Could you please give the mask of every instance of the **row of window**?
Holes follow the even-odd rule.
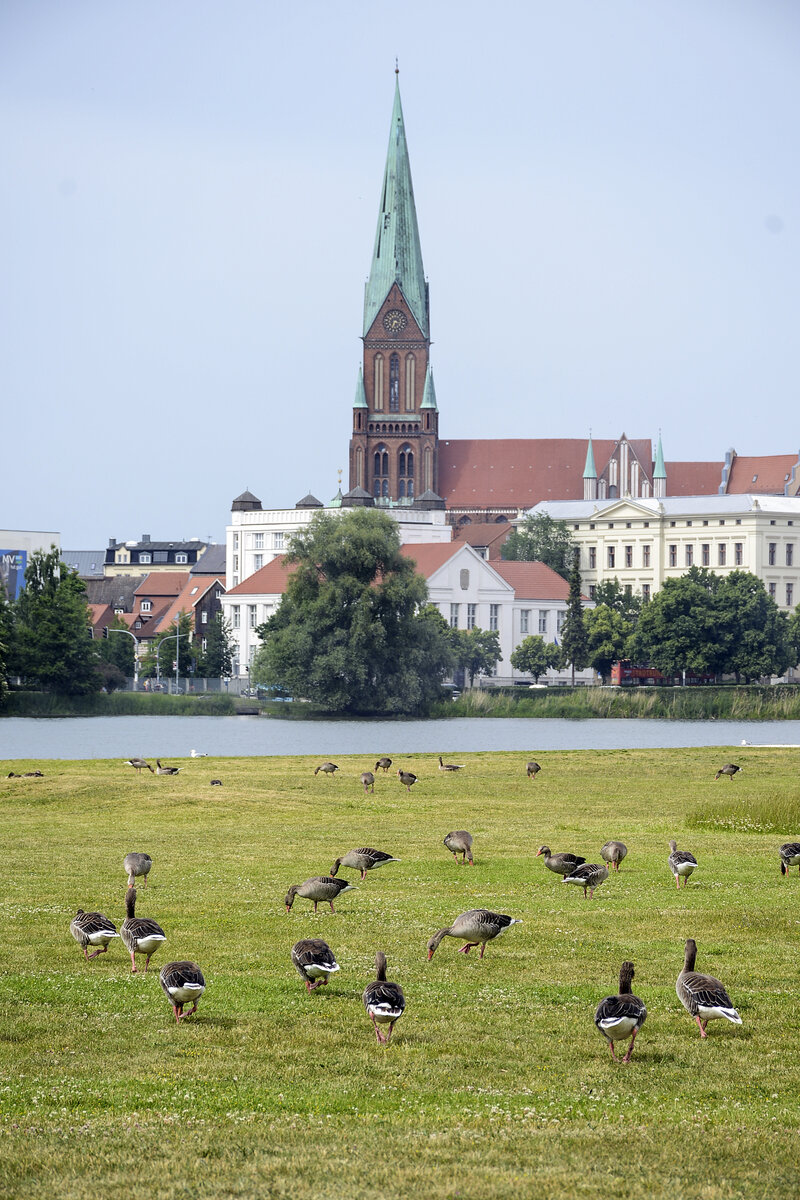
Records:
[[[616,546],[606,546],[606,564],[609,569],[615,569],[619,567],[634,568],[634,545],[626,545],[621,548],[622,552],[618,563]],[[701,543],[699,559],[695,560],[695,546],[690,543],[684,545],[684,565],[691,568],[696,562],[705,567],[711,566],[711,543]],[[744,564],[744,544],[736,541],[733,545],[733,564],[738,567]],[[669,544],[667,550],[668,567],[678,567],[679,549],[678,544]],[[718,543],[717,548],[717,566],[727,566],[727,543]],[[642,557],[641,568],[651,568],[651,545],[646,544],[641,547]],[[597,569],[597,547],[588,546],[588,569]],[[792,566],[792,546],[787,546],[786,565]],[[770,565],[774,565],[774,557],[770,557]]]
[[[785,585],[785,606],[792,607],[794,603],[793,596],[794,594],[792,582]],[[768,584],[768,591],[771,598],[777,603],[777,584],[773,582]]]
[[[533,630],[533,609],[520,609],[520,634],[527,637]],[[489,631],[499,631],[500,611],[501,606],[497,604],[489,604]],[[545,635],[548,631],[550,610],[537,610],[537,630],[539,635]],[[461,610],[464,606],[457,603],[450,603],[449,625],[453,628],[460,628]],[[476,627],[478,606],[474,603],[467,603],[466,608],[466,629],[472,629]],[[562,610],[557,610],[557,633],[560,633],[567,613]]]
[[[233,630],[238,630],[242,628],[242,608],[246,609],[247,628],[254,629],[258,626],[257,613],[257,605],[250,605],[244,606],[236,605],[232,605],[230,609],[230,614],[231,626]]]
[[[141,565],[146,565],[154,563],[167,563],[169,560],[169,551],[142,552],[140,551],[138,555],[138,563]],[[173,563],[183,565],[188,564],[188,554],[184,552],[175,552]],[[116,563],[121,563],[127,560],[125,555],[117,555]]]

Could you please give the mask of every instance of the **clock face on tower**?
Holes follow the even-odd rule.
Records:
[[[386,331],[392,334],[399,334],[407,326],[407,317],[400,309],[391,309],[384,315],[383,324]]]

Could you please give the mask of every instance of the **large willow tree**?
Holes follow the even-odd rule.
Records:
[[[254,662],[253,675],[257,681],[283,689],[331,711],[358,713],[423,713],[439,694],[440,685],[452,661],[448,638],[436,613],[426,609],[427,586],[410,559],[401,554],[397,525],[388,515],[372,509],[355,509],[345,513],[318,513],[307,528],[293,537],[287,559],[294,569],[278,611],[258,630],[264,642]]]

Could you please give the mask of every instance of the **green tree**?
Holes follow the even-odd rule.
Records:
[[[621,613],[605,604],[601,604],[585,612],[588,657],[589,665],[599,673],[604,683],[608,682],[613,662],[624,657],[625,648],[632,631],[631,623],[624,618]]]
[[[60,561],[59,551],[53,546],[50,552],[36,551],[31,557],[25,575],[26,583],[14,606],[14,639],[10,669],[21,675],[26,682],[44,690],[64,694],[85,694],[99,690],[101,681],[96,669],[98,655],[91,634],[85,587],[77,574]]]
[[[502,556],[504,560],[540,561],[549,566],[565,579],[569,578],[575,547],[566,522],[561,520],[557,521],[545,513],[530,514],[512,531],[502,547]]]
[[[632,625],[635,625],[642,607],[642,600],[640,594],[634,594],[631,588],[627,587],[623,588],[619,583],[618,577],[602,581],[596,585],[594,599],[597,606],[604,605],[616,612]]]
[[[638,623],[626,650],[627,656],[637,662],[647,662],[669,676],[688,670],[698,673],[722,673],[730,658],[732,633],[728,619],[723,620],[717,600],[720,577],[705,568],[692,567],[690,571],[681,577],[667,580],[649,603],[643,607]]]
[[[372,509],[356,509],[338,514],[321,512],[290,543],[288,562],[295,567],[277,612],[258,630],[263,642],[254,662],[252,674],[255,681],[285,689],[291,695],[308,698],[327,710],[357,713],[422,713],[440,694],[440,684],[453,659],[450,641],[426,605],[428,587],[410,559],[402,555],[396,523],[386,514]]]
[[[763,583],[752,572],[734,571],[721,578],[716,594],[720,623],[728,630],[730,650],[724,669],[726,673],[734,673],[738,682],[742,677],[747,682],[762,676],[779,675],[794,662],[788,620],[765,590]]]
[[[800,604],[798,604],[787,623],[787,635],[789,643],[791,665],[796,666],[800,661]]]
[[[134,673],[135,643],[127,625],[120,616],[116,615],[108,627],[109,632],[108,636],[98,640],[96,643],[100,659],[117,667],[124,677],[132,677]]]
[[[570,664],[572,668],[572,682],[574,685],[576,669],[581,671],[588,663],[588,653],[587,638],[581,590],[581,579],[579,565],[579,551],[576,549],[573,555],[572,566],[569,577],[569,595],[566,616],[561,632],[561,650],[564,664]]]
[[[196,649],[192,642],[192,618],[188,612],[180,612],[177,623],[172,621],[170,628],[160,631],[149,646],[142,662],[140,673],[140,678],[151,678],[156,676],[158,659],[158,672],[162,678],[175,674],[174,661],[178,660],[178,675],[184,677],[194,672],[197,658]]]
[[[474,685],[475,676],[482,673],[491,674],[502,657],[498,632],[481,630],[477,627],[469,630],[451,629],[452,643],[458,668],[464,670],[469,676],[470,686]]]
[[[234,646],[230,623],[224,619],[221,614],[217,614],[208,625],[206,637],[206,648],[199,662],[198,668],[201,675],[211,678],[230,676],[233,668],[233,656]]]
[[[561,662],[561,655],[560,648],[553,643],[548,643],[540,635],[532,635],[527,637],[515,648],[510,657],[511,666],[515,669],[532,675],[536,684],[548,668],[557,668]]]

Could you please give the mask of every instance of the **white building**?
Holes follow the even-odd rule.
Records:
[[[526,636],[539,634],[549,642],[556,641],[567,611],[568,584],[543,563],[487,562],[465,542],[412,544],[407,542],[401,547],[404,555],[414,560],[427,582],[430,602],[435,603],[450,626],[462,629],[479,628],[498,631],[502,655],[497,674],[502,680],[524,677],[510,667],[510,653]],[[229,621],[236,644],[235,673],[244,677],[260,643],[256,629],[274,613],[285,590],[291,570],[279,556],[231,590],[221,600],[224,617]],[[547,672],[549,679],[568,678],[571,672]],[[575,674],[581,682],[592,679],[591,670]]]
[[[542,502],[529,511],[534,515],[541,513],[566,522],[573,539],[580,549],[580,566],[583,588],[592,597],[599,582],[617,578],[620,584],[649,599],[667,579],[682,576],[693,566],[706,567],[721,575],[741,569],[756,575],[781,609],[791,612],[800,600],[800,498],[780,495],[739,494],[677,497]]]
[[[347,497],[339,498],[326,508],[313,496],[306,496],[292,509],[264,510],[256,496],[247,491],[233,501],[230,524],[226,529],[227,586],[229,590],[239,585],[286,550],[291,536],[307,526],[318,511],[336,512],[347,511]],[[447,524],[443,501],[429,493],[431,501],[426,501],[426,494],[421,495],[414,505],[380,508],[397,521],[401,543],[408,544],[452,541],[452,528]],[[372,503],[365,492],[364,497]]]

